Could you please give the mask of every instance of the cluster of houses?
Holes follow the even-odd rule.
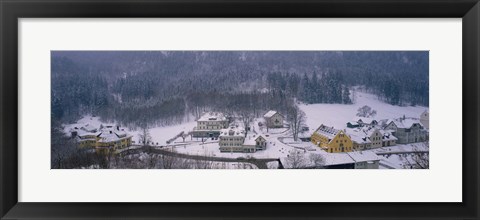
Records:
[[[342,153],[358,151],[410,143],[423,142],[428,140],[429,118],[429,113],[426,111],[420,115],[420,118],[404,117],[393,119],[389,119],[379,120],[359,117],[354,120],[347,123],[345,129],[337,129],[331,126],[321,124],[307,140],[313,143],[323,150],[329,153]],[[220,152],[232,152],[253,153],[259,150],[265,150],[267,146],[266,138],[259,134],[247,134],[244,129],[235,124],[221,113],[210,112],[205,114],[197,120],[197,125],[192,132],[192,137],[210,137],[219,139]],[[275,111],[269,111],[264,115],[265,125],[268,128],[279,128],[284,126],[284,119],[283,115]]]
[[[129,135],[124,129],[117,125],[101,125],[100,128],[97,128],[88,124],[81,126],[75,126],[70,129],[71,137],[77,142],[79,147],[84,148],[94,149],[98,153],[102,153],[113,152],[118,149],[122,149],[131,146],[132,142],[132,135]]]
[[[201,116],[197,121],[197,125],[191,133],[192,137],[199,138],[219,138],[219,148],[221,152],[230,152],[253,153],[261,150],[265,150],[267,146],[267,141],[262,135],[252,134],[247,134],[244,128],[238,126],[238,124],[233,123],[221,113],[215,112],[208,112]],[[270,111],[265,115],[267,126],[272,128],[281,127],[283,126],[283,117],[276,112]]]
[[[347,128],[343,130],[321,124],[314,132],[311,137],[311,142],[327,152],[331,153],[348,152],[370,149],[389,146],[393,146],[397,144],[405,144],[428,141],[429,135],[429,113],[426,111],[420,115],[420,118],[405,117],[405,116],[395,119],[378,120],[366,118],[361,118],[347,123]]]

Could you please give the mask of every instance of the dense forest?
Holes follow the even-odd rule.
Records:
[[[190,116],[197,117],[204,111],[209,110],[221,111],[231,115],[247,113],[257,116],[262,115],[266,110],[275,109],[282,112],[294,105],[296,101],[307,103],[339,103],[348,104],[352,102],[350,94],[352,86],[361,86],[390,104],[397,105],[418,105],[429,106],[429,62],[428,52],[388,52],[382,51],[354,52],[274,51],[85,51],[52,51],[51,68],[52,87],[51,94],[52,120],[63,122],[72,122],[82,115],[89,114],[100,116],[104,121],[116,121],[130,127],[171,125],[188,120]]]

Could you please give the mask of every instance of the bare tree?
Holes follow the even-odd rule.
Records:
[[[161,168],[166,169],[175,169],[179,161],[178,158],[172,155],[162,154],[160,154],[160,162]],[[174,153],[176,151],[172,148],[171,150],[166,150]]]
[[[143,146],[149,146],[149,142],[151,141],[151,137],[149,131],[149,129],[145,126],[143,126],[140,134],[139,135],[140,144],[143,144]]]
[[[355,103],[356,103],[357,93],[355,88],[352,88],[351,99],[352,102]]]
[[[405,159],[406,163],[403,168],[414,169],[429,169],[429,142],[427,141],[428,142],[424,142],[424,147],[423,149],[418,147],[418,146],[413,147],[413,153],[409,156],[405,156]]]
[[[193,165],[192,161],[187,159],[181,158],[177,158],[176,169],[192,169]]]
[[[59,128],[52,127],[51,132],[51,168],[56,169],[61,169],[68,168],[67,164],[69,159],[71,155],[77,152],[77,146],[73,140],[67,137],[61,132]]]
[[[148,156],[146,160],[146,167],[149,169],[153,169],[157,167],[157,164],[159,160],[158,155],[154,154],[148,154]]]
[[[210,169],[214,168],[214,163],[213,161],[205,160],[194,160],[194,165],[195,169]],[[206,149],[203,154],[204,157],[210,157],[212,156]]]
[[[240,117],[242,121],[245,131],[245,136],[247,135],[249,126],[253,119],[253,115],[248,111],[245,110],[240,113]]]
[[[377,113],[376,110],[374,110],[369,106],[366,105],[362,107],[357,110],[357,114],[356,115],[360,117],[364,117],[368,118],[370,117],[374,117],[376,114]]]
[[[290,122],[290,126],[292,130],[294,140],[297,141],[298,139],[298,135],[302,127],[305,126],[305,122],[306,116],[304,112],[297,107],[299,106],[294,105],[293,107],[289,108],[288,113],[289,120]]]
[[[214,165],[213,161],[205,160],[195,160],[194,163],[194,168],[197,169],[211,169],[215,166]]]
[[[293,169],[298,169],[305,168],[307,164],[305,163],[308,161],[306,161],[304,152],[302,152],[297,150],[293,150],[291,151],[290,151],[287,157],[286,162],[287,167]]]
[[[319,154],[311,154],[309,158],[311,163],[316,167],[314,168],[320,169],[318,168],[323,168],[325,164],[325,160],[323,156]]]

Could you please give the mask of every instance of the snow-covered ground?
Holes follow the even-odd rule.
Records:
[[[174,137],[178,134],[183,131],[187,133],[192,130],[195,125],[196,127],[196,123],[195,121],[192,121],[188,122],[176,125],[163,127],[157,127],[149,129],[149,132],[152,140],[155,144],[158,143],[158,145],[163,146],[161,145],[166,145],[166,141]],[[131,133],[134,137],[133,139],[137,144],[138,142],[140,132],[141,133],[140,129],[135,131],[131,131]]]
[[[158,143],[159,146],[166,145],[166,141],[174,137],[178,134],[183,131],[187,132],[192,130],[195,125],[196,127],[196,123],[197,122],[193,121],[188,122],[176,125],[163,127],[156,127],[149,129],[149,132],[153,143]],[[114,124],[116,123],[110,123],[102,122],[99,117],[94,117],[87,115],[73,124],[64,125],[64,132],[68,135],[71,128],[76,127],[81,127],[88,124],[96,128],[100,128],[100,125]],[[138,143],[141,130],[131,130],[124,128],[126,132],[133,136],[132,141]]]
[[[311,133],[322,124],[329,126],[332,126],[338,129],[342,129],[346,127],[346,123],[355,119],[356,118],[357,110],[361,107],[367,105],[377,112],[376,116],[372,118],[379,120],[386,119],[400,118],[402,116],[418,118],[429,107],[415,106],[416,107],[408,106],[397,106],[391,105],[379,100],[375,95],[357,91],[356,94],[355,103],[350,105],[340,104],[303,104],[299,105],[300,109],[305,112],[307,119],[306,124],[310,129]]]
[[[251,124],[253,133],[264,136],[267,140],[267,149],[253,153],[240,153],[220,152],[219,147],[218,140],[207,139],[203,144],[201,138],[195,138],[187,137],[184,142],[182,138],[178,138],[168,145],[166,141],[171,139],[181,132],[189,133],[196,126],[196,122],[192,121],[176,125],[163,127],[157,127],[149,129],[150,135],[154,144],[166,148],[173,148],[176,152],[185,154],[232,158],[282,158],[287,157],[292,151],[301,151],[307,156],[314,154],[320,154],[328,161],[334,162],[342,158],[335,155],[321,150],[313,144],[309,142],[294,141],[291,132],[288,128],[268,129],[257,124],[264,119],[258,118]],[[306,124],[310,129],[307,136],[311,134],[316,128],[322,124],[333,126],[338,129],[342,129],[346,127],[346,123],[355,119],[358,108],[367,105],[378,113],[374,118],[378,120],[398,118],[404,116],[417,118],[428,108],[419,106],[415,107],[410,106],[406,107],[398,106],[394,106],[381,101],[374,95],[356,91],[355,104],[346,105],[340,104],[302,104],[298,106],[306,113]],[[397,145],[399,146],[388,147],[371,150],[375,153],[379,153],[406,152],[416,150],[429,149],[416,145]],[[100,127],[101,124],[113,124],[111,123],[102,123],[98,117],[85,116],[75,124],[65,125],[64,129],[66,133],[73,127],[88,124],[95,127]],[[382,156],[382,163],[395,168],[402,168],[402,160],[401,156],[395,155],[389,156]],[[133,141],[138,142],[140,130],[133,131],[126,129],[129,134],[133,135]],[[278,165],[272,163],[268,165],[274,167]]]

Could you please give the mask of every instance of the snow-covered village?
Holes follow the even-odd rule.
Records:
[[[429,169],[428,53],[410,54],[414,52],[392,52],[388,54],[368,52],[346,56],[349,52],[299,53],[273,52],[262,54],[258,52],[242,52],[228,53],[230,67],[223,63],[211,62],[221,58],[199,52],[167,52],[148,54],[123,54],[121,58],[96,54],[95,62],[84,58],[82,52],[60,53],[52,58],[52,81],[66,82],[56,91],[52,87],[52,168],[61,169]],[[87,95],[90,100],[75,101],[61,90],[79,92],[70,87],[78,83],[89,88],[77,95]],[[66,75],[84,71],[89,75],[93,68],[100,72],[88,77],[97,83],[80,83],[82,77],[74,76],[62,78]],[[180,70],[182,77],[170,76],[171,85],[165,82],[169,76],[162,76],[161,65]],[[397,79],[395,74],[403,74],[411,70],[419,80]],[[284,61],[293,56],[312,60],[312,68],[304,66],[311,62]],[[105,57],[126,62],[113,65],[100,63]],[[196,64],[185,68],[179,59],[193,59]],[[384,68],[394,68],[399,73],[388,73],[382,78]],[[257,59],[269,60],[267,64],[258,65]],[[337,69],[330,66],[340,65],[338,60],[342,60],[342,68]],[[240,65],[241,73],[234,75],[235,68]],[[124,71],[114,76],[104,73]],[[198,77],[184,80],[190,74]],[[249,54],[254,61],[248,63]],[[100,75],[109,76],[99,80]],[[87,64],[88,68],[78,66]]]

